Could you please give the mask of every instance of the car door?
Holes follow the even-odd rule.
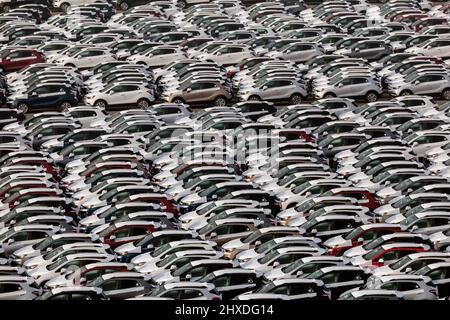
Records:
[[[0,300],[17,300],[22,298],[27,293],[26,290],[24,290],[20,284],[12,282],[0,282]]]
[[[435,75],[424,75],[415,80],[413,84],[415,85],[415,94],[426,94],[440,92],[439,89],[440,82],[443,82],[444,77],[443,76]]]
[[[407,300],[411,299],[412,300],[421,300],[423,297],[424,291],[416,282],[412,281],[393,281],[385,283],[379,287],[381,288],[379,289],[389,290],[393,290],[402,292]]]
[[[418,229],[414,230],[415,233],[431,234],[449,229],[450,223],[450,217],[429,217],[431,218],[426,218],[420,219],[418,223],[417,222]]]
[[[267,99],[268,100],[279,100],[288,99],[293,88],[292,81],[288,80],[271,80],[264,85],[262,89],[261,95],[260,95],[263,100]]]
[[[365,282],[365,281],[361,273],[365,272],[363,271],[347,270],[343,270],[337,273],[336,283],[327,284],[326,287],[330,289],[332,298],[336,298],[340,296],[344,292],[349,290],[355,288],[362,286]]]
[[[250,291],[257,289],[258,286],[251,274],[231,274],[230,275],[219,277],[214,280],[213,283],[217,283],[216,288],[221,293],[224,300],[231,299],[242,293]],[[226,283],[220,278],[224,278],[228,280],[228,283]]]
[[[137,101],[140,97],[136,94],[138,90],[138,86],[134,85],[122,85],[121,88],[120,97],[120,101],[123,103],[129,104],[133,104],[137,102]]]
[[[105,295],[112,299],[126,299],[134,297],[141,294],[144,294],[146,291],[145,287],[141,285],[140,281],[136,279],[111,279],[104,282],[101,286]]]
[[[432,279],[432,282],[437,288],[439,298],[448,297],[450,294],[450,269],[449,267],[443,266],[444,267],[437,268],[433,270],[426,274],[428,276]]]
[[[151,231],[145,227],[133,226],[126,226],[116,230],[111,234],[105,237],[105,243],[110,245],[113,249],[120,245],[138,240],[142,238]]]

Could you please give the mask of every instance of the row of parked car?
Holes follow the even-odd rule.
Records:
[[[285,0],[252,4],[235,0],[218,0],[206,3],[129,1],[97,2],[68,0],[45,5],[34,3],[8,7],[0,16],[0,38],[6,43],[0,52],[4,74],[0,80],[4,108],[0,108],[0,299],[77,300],[123,299],[147,300],[250,300],[267,299],[290,300],[434,300],[450,298],[449,102],[436,101],[434,95],[448,99],[448,5],[434,5],[422,0],[395,0],[373,6],[364,1],[329,1],[312,6]],[[9,64],[20,51],[24,57],[16,66]],[[58,7],[63,14],[48,15]]]
[[[237,0],[221,0],[193,5],[160,1],[142,5],[127,3],[126,11],[117,12],[126,1],[115,4],[104,1],[71,1],[52,4],[64,13],[52,16],[48,6],[39,3],[25,4],[1,14],[0,25],[0,70],[8,74],[0,82],[0,100],[10,107],[25,111],[62,110],[81,103],[109,108],[129,106],[144,108],[162,102],[202,105],[212,103],[220,107],[233,102],[261,100],[297,104],[303,101],[334,97],[347,97],[372,102],[384,97],[424,94],[450,100],[450,83],[448,61],[450,57],[450,31],[447,5],[431,6],[426,1],[400,0],[366,8],[365,1],[331,1],[298,11],[302,4],[295,5],[286,0],[257,3],[246,8]]]

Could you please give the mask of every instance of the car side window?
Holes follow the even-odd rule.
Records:
[[[201,291],[193,289],[186,289],[184,290],[183,290],[181,295],[181,299],[190,299],[202,297],[203,295]]]
[[[6,293],[18,291],[22,290],[22,288],[19,284],[13,283],[0,283],[0,293]]]
[[[282,285],[284,286],[279,286],[270,291],[272,292],[270,293],[277,294],[282,294],[289,295],[290,289],[291,288],[287,285]]]
[[[176,299],[176,300],[180,299],[180,293],[182,293],[178,290],[172,290],[168,291],[161,295],[161,297]]]
[[[220,276],[211,281],[215,286],[216,288],[219,287],[223,287],[231,285],[233,285],[233,283],[230,283],[230,277],[226,275],[222,276]],[[240,284],[242,283],[237,283]]]

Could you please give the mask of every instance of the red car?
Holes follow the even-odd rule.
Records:
[[[358,200],[358,204],[365,207],[369,208],[371,210],[378,208],[381,204],[377,199],[374,194],[366,189],[357,187],[345,187],[333,189],[329,191],[323,195],[330,195],[354,198]]]
[[[163,194],[155,193],[144,193],[132,195],[128,198],[120,202],[122,203],[137,202],[142,202],[151,203],[159,205],[162,211],[168,212],[173,214],[176,219],[179,214],[179,210],[177,206],[169,199],[167,195]]]
[[[415,30],[417,33],[425,27],[439,25],[447,25],[448,23],[447,19],[443,18],[424,18],[418,20],[410,26],[412,26]]]
[[[14,49],[12,50],[8,50],[1,52],[0,57],[0,71],[6,72],[19,70],[32,64],[45,62],[45,58],[44,54],[36,50],[32,49]]]
[[[367,254],[353,258],[351,262],[353,265],[357,265],[361,267],[367,267],[371,269],[389,264],[396,261],[409,254],[414,253],[421,252],[430,251],[430,247],[426,244],[412,243],[405,243],[397,243],[387,244],[379,247],[368,252]]]
[[[99,233],[100,239],[103,243],[107,244],[113,249],[117,248],[118,246],[144,238],[148,234],[153,232],[160,228],[160,224],[155,222],[135,221],[126,221],[124,222],[120,222],[114,223]]]
[[[94,279],[104,274],[115,272],[125,272],[130,271],[131,266],[129,264],[116,262],[96,262],[82,267],[72,274],[68,276],[69,280],[72,280],[73,284],[76,286],[84,285],[85,283]]]
[[[339,256],[343,254],[347,249],[364,244],[377,238],[384,235],[402,231],[401,227],[397,225],[382,223],[376,223],[372,224],[366,224],[356,228],[351,231],[345,235],[331,238],[324,242],[325,247],[327,247],[329,255]]]

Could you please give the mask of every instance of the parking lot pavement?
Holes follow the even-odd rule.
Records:
[[[106,299],[173,300],[304,300],[449,300],[450,292],[450,4],[423,0],[368,1],[364,0],[320,1],[279,0],[271,2],[235,0],[194,1],[88,0],[27,0],[0,2],[0,282],[0,300],[101,300]]]

